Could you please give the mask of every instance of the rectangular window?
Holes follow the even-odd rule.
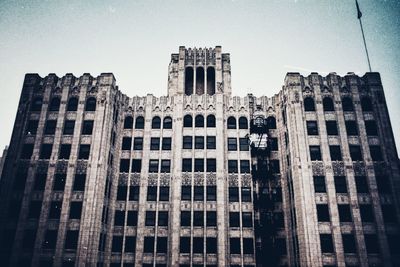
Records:
[[[348,136],[357,136],[358,134],[358,129],[356,121],[345,121],[346,131]]]
[[[192,149],[192,140],[193,140],[192,136],[183,136],[183,149]]]
[[[74,131],[75,121],[73,120],[66,120],[64,124],[64,128],[63,133],[65,135],[73,135]]]
[[[148,186],[147,189],[147,201],[156,201],[157,199],[157,187],[155,186]]]
[[[207,141],[207,149],[216,149],[216,137],[214,136],[208,136],[206,137]]]
[[[66,234],[65,245],[65,249],[67,249],[76,250],[78,242],[79,235],[79,231],[77,230],[68,230]]]
[[[365,223],[365,222],[370,223],[374,222],[374,216],[373,212],[372,205],[366,204],[360,204],[359,206],[361,218],[362,222]]]
[[[271,151],[278,151],[278,139],[276,138],[270,138],[269,141],[269,146]]]
[[[351,214],[350,205],[346,204],[339,204],[338,206],[339,216],[340,222],[352,222],[352,218]]]
[[[239,138],[239,150],[242,151],[249,151],[249,146],[248,139],[246,138]]]
[[[135,137],[134,140],[133,150],[143,150],[143,138],[141,137]]]
[[[66,175],[66,174],[57,173],[54,175],[53,190],[56,191],[63,191],[65,187]]]
[[[321,250],[322,253],[333,253],[334,251],[333,246],[332,235],[330,234],[320,234],[320,238]]]
[[[85,189],[86,178],[86,174],[76,174],[74,178],[73,190],[76,191],[84,191]]]
[[[153,150],[159,150],[160,148],[160,138],[152,137],[151,140],[150,149]]]
[[[204,197],[204,187],[202,186],[194,186],[194,200],[197,201],[203,201]]]
[[[334,181],[335,185],[336,193],[347,193],[347,189],[346,178],[345,176],[334,176]]]
[[[167,186],[163,186],[159,187],[159,201],[169,201],[169,187]]]
[[[378,188],[378,192],[382,194],[390,194],[392,190],[391,189],[390,182],[389,184],[388,176],[384,176],[378,175],[374,178],[376,178],[377,188]]]
[[[42,203],[42,201],[31,201],[29,207],[28,218],[37,219],[39,219],[41,211]]]
[[[125,212],[124,210],[120,211],[122,210],[117,210],[115,211],[114,220],[114,226],[122,226],[124,225],[125,217]]]
[[[62,205],[62,202],[60,201],[52,201],[50,206],[49,219],[59,219],[60,217]]]
[[[186,158],[182,159],[182,171],[185,172],[192,172],[192,159],[184,159]]]
[[[204,238],[202,237],[193,237],[193,253],[203,253],[204,249]]]
[[[129,210],[128,212],[127,219],[127,226],[136,226],[137,224],[137,211],[133,210]]]
[[[85,120],[84,122],[83,120],[82,131],[82,135],[92,135],[94,122],[93,120]]]
[[[181,214],[181,226],[190,226],[191,222],[191,215],[190,211],[182,211]]]
[[[111,251],[117,253],[121,253],[122,251],[123,237],[121,236],[115,236],[115,234],[112,238],[112,246]]]
[[[378,131],[377,126],[375,122],[376,121],[365,121],[365,126],[366,132],[368,136],[376,136],[378,135]]]
[[[150,159],[149,164],[149,171],[150,173],[154,173],[158,172],[159,166],[159,161],[155,159]]]
[[[159,211],[158,214],[158,226],[168,226],[168,211]]]
[[[207,191],[207,201],[216,201],[216,186],[208,186],[205,188],[207,188],[206,193]]]
[[[240,171],[242,174],[245,173],[250,173],[250,161],[248,160],[240,160]]]
[[[229,187],[229,202],[238,202],[239,200],[239,192],[238,187]]]
[[[46,181],[47,177],[47,173],[38,173],[35,175],[34,190],[44,190],[45,188]]]
[[[144,238],[144,242],[143,247],[144,245],[143,252],[146,253],[154,253],[154,246],[155,240],[154,236],[145,236]]]
[[[136,248],[136,236],[126,236],[125,239],[125,247],[124,252],[130,253],[134,253]]]
[[[180,237],[180,253],[190,253],[191,244],[190,239],[190,237]]]
[[[194,171],[197,172],[204,172],[204,159],[200,158],[196,158],[195,161]]]
[[[316,205],[317,209],[317,213],[318,221],[321,222],[328,222],[330,221],[330,217],[328,205],[324,204],[318,204]]]
[[[46,123],[44,133],[46,135],[53,135],[55,134],[57,121],[55,120],[48,120]]]
[[[183,185],[181,188],[181,200],[191,200],[191,186],[187,186]]]
[[[25,133],[28,135],[36,135],[38,126],[38,120],[29,120],[27,124]]]
[[[375,161],[382,161],[383,159],[382,153],[381,149],[379,145],[370,145],[369,147],[372,160]]]
[[[57,238],[57,230],[47,230],[45,235],[45,239],[44,239],[42,248],[45,249],[55,249]]]
[[[155,211],[146,211],[145,224],[145,226],[155,226],[155,215],[156,215]]]
[[[230,238],[230,254],[240,254],[241,252],[240,238]]]
[[[207,166],[207,172],[216,172],[216,159],[212,159],[208,158],[209,159],[206,159],[207,164],[206,168]]]
[[[120,163],[119,171],[124,173],[128,173],[129,171],[129,159],[122,159],[121,158]]]
[[[204,224],[204,212],[202,211],[194,211],[193,214],[194,218],[193,219],[193,226],[203,226]]]
[[[206,214],[206,225],[211,227],[215,227],[217,224],[217,215],[216,211],[207,211]]]
[[[307,130],[307,134],[310,135],[318,135],[318,126],[316,121],[308,121],[306,122]]]
[[[242,226],[245,227],[253,227],[252,214],[251,212],[242,212]]]
[[[204,137],[202,136],[195,136],[195,149],[204,149]]]
[[[61,144],[60,148],[59,159],[69,159],[71,151],[71,145],[69,144]]]
[[[239,227],[240,225],[240,213],[238,212],[229,212],[229,227]]]
[[[316,193],[326,193],[325,177],[323,176],[315,176],[313,177],[314,181],[314,188]]]
[[[122,142],[122,150],[130,150],[131,148],[132,138],[130,137],[123,137]]]
[[[355,181],[356,185],[357,193],[369,193],[369,190],[367,181],[367,177],[365,176],[355,176]],[[378,189],[379,191],[379,187],[378,185]]]
[[[342,156],[340,146],[334,145],[332,145],[330,146],[329,147],[331,160],[334,161],[340,161],[342,160]]]
[[[329,135],[338,135],[337,122],[335,121],[326,121],[326,127],[328,136]]]
[[[169,160],[163,160],[165,159],[161,160],[161,172],[164,173],[170,173],[171,163],[171,161]]]
[[[312,161],[318,161],[322,160],[321,149],[320,151],[320,146],[309,146],[310,153],[310,157]]]
[[[206,240],[206,253],[211,254],[216,254],[217,252],[217,239],[213,237],[207,237]]]
[[[382,205],[381,206],[382,214],[384,221],[386,224],[391,223],[397,223],[396,212],[396,211],[393,205],[389,204],[384,204]]]
[[[353,234],[342,234],[343,249],[344,253],[356,253],[356,246],[355,239]]]
[[[157,237],[157,247],[156,249],[157,253],[167,253],[168,249],[168,238],[166,237]],[[156,266],[158,266],[157,264]]]
[[[228,138],[228,151],[237,151],[237,139],[235,138]]]
[[[90,151],[90,145],[86,144],[81,144],[79,148],[79,153],[78,158],[81,159],[89,159]]]
[[[128,187],[123,185],[119,185],[117,189],[117,201],[125,201],[127,196],[127,191]]]
[[[378,254],[379,252],[379,244],[377,236],[374,234],[364,234],[364,237],[366,249],[368,254]]]
[[[238,173],[238,161],[236,160],[228,160],[228,173]]]
[[[171,150],[172,140],[172,138],[168,137],[164,137],[162,140],[162,150]]]
[[[254,245],[253,238],[243,238],[243,253],[246,254],[253,254],[254,252]]]
[[[251,202],[251,188],[249,187],[243,187],[242,186],[241,191],[242,202]]]
[[[142,166],[141,161],[141,159],[132,159],[132,163],[131,170],[133,172],[140,173],[141,171]]]
[[[22,149],[20,158],[23,159],[30,159],[33,153],[34,145],[35,144],[24,144]]]
[[[132,201],[138,201],[139,199],[139,193],[140,187],[138,186],[129,186],[129,200]]]
[[[40,159],[50,159],[52,151],[52,146],[54,145],[50,144],[44,144],[41,146],[40,155]]]
[[[361,147],[358,145],[350,145],[349,148],[350,154],[352,161],[362,161],[363,159],[361,151]]]

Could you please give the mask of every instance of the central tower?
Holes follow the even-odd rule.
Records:
[[[221,53],[221,46],[217,46],[214,48],[190,48],[186,49],[184,46],[180,46],[179,50],[179,54],[172,54],[169,66],[168,89],[168,96],[178,95],[182,94],[189,95],[197,94],[198,95],[231,94],[231,77],[230,54],[226,53]]]

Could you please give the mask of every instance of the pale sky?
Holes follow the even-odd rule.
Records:
[[[352,71],[362,76],[368,69],[354,0],[323,1],[319,0],[263,1],[188,1],[49,1],[0,1],[0,150],[9,143],[23,81],[25,73],[38,73],[43,77],[50,73],[55,73],[60,77],[68,73],[79,76],[86,72],[96,76],[103,72],[113,72],[121,91],[129,96],[152,94],[157,96],[166,95],[168,67],[171,53],[178,53],[178,46],[195,47],[214,47],[221,44],[223,52],[231,53],[233,95],[244,96],[250,92],[257,96],[265,95],[271,96],[281,90],[286,72],[296,71],[308,76],[312,70],[324,75],[330,72],[337,72],[340,76]],[[381,73],[384,88],[396,140],[400,145],[400,75],[400,0],[359,0],[372,69]]]

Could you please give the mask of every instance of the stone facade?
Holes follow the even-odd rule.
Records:
[[[274,236],[277,252],[277,266],[399,266],[399,252],[395,244],[400,235],[398,227],[400,176],[398,158],[379,73],[367,73],[362,78],[351,73],[343,77],[332,73],[325,77],[312,72],[307,78],[297,73],[287,73],[282,91],[271,97],[238,97],[231,94],[230,55],[221,52],[221,47],[202,49],[179,47],[179,54],[172,54],[169,68],[167,96],[128,97],[119,90],[112,73],[104,73],[95,78],[87,73],[78,78],[69,73],[61,78],[52,73],[43,78],[36,74],[26,74],[13,132],[1,181],[0,223],[1,261],[7,266],[259,266],[261,246],[257,222],[262,220],[255,208],[260,200],[257,190],[259,185],[251,176],[256,163],[249,150],[247,138],[256,106],[269,123],[268,138],[277,143],[267,159],[276,163],[278,171],[273,174],[276,191],[273,212],[277,228]]]

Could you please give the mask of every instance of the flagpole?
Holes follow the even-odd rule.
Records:
[[[368,63],[369,71],[372,72],[370,62],[368,51],[365,38],[362,22],[361,18],[362,16],[362,14],[359,8],[359,6],[357,0],[356,0],[356,4],[358,15],[358,17],[362,34],[363,40],[364,45],[366,53]]]

